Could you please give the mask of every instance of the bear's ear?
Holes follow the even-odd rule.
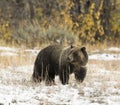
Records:
[[[81,50],[84,51],[86,50],[86,47],[81,47]]]
[[[75,47],[73,46],[72,44],[70,47],[71,49]]]

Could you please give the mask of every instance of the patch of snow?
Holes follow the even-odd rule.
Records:
[[[15,52],[19,49],[16,48],[6,47],[0,46],[0,51],[10,51]]]
[[[91,55],[90,54],[89,59],[100,60],[120,60],[120,54],[109,54],[103,53],[105,54],[97,54]]]
[[[99,53],[101,51],[97,49],[95,50],[93,50],[92,53]]]
[[[33,70],[33,65],[26,65],[24,66],[18,66],[16,69],[16,71],[27,73],[32,73],[29,71]]]
[[[39,53],[40,50],[27,49],[28,50],[25,50],[26,53],[33,54],[35,55]]]
[[[106,99],[108,103],[108,105],[120,105],[120,96],[112,95],[110,96]]]
[[[18,54],[14,52],[2,52],[1,51],[0,56],[18,56]]]
[[[110,47],[112,48],[105,49],[105,50],[118,52],[120,51],[120,48],[114,47]]]
[[[84,95],[88,97],[89,96],[94,92],[94,89],[89,87],[84,87]]]
[[[18,54],[19,49],[15,48],[8,47],[4,47],[0,46],[0,56],[17,56]]]
[[[103,68],[99,68],[98,73],[101,74],[110,75],[110,71]]]

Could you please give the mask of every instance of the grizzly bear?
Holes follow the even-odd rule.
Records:
[[[60,80],[63,85],[68,84],[69,80],[69,75],[73,73],[74,73],[75,77],[75,79],[82,82],[84,79],[85,78],[87,69],[86,70],[86,65],[88,61],[88,55],[85,47],[75,47],[77,46],[63,47],[65,46],[54,44],[56,45],[50,45],[40,51],[39,54],[38,54],[34,64],[34,69],[32,77],[33,77],[33,81],[38,82],[45,81],[46,85],[47,84],[55,83],[55,75],[58,75],[60,79]]]

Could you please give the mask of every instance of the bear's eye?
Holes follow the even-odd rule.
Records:
[[[74,57],[77,57],[79,55],[77,54],[79,53],[75,52],[73,53]]]

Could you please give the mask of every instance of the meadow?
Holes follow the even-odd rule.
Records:
[[[105,48],[101,50],[102,49],[97,49],[93,51],[89,51],[89,61],[87,66],[88,68],[87,75],[83,83],[79,83],[74,79],[74,75],[70,75],[70,80],[68,85],[62,85],[59,80],[58,75],[55,80],[56,81],[56,85],[50,86],[45,86],[44,82],[40,83],[34,83],[31,78],[33,71],[33,67],[35,59],[40,49],[25,49],[21,48],[5,47],[1,46],[0,49],[0,105],[119,105],[120,103],[120,83],[119,85],[120,77],[120,48],[115,47]]]

